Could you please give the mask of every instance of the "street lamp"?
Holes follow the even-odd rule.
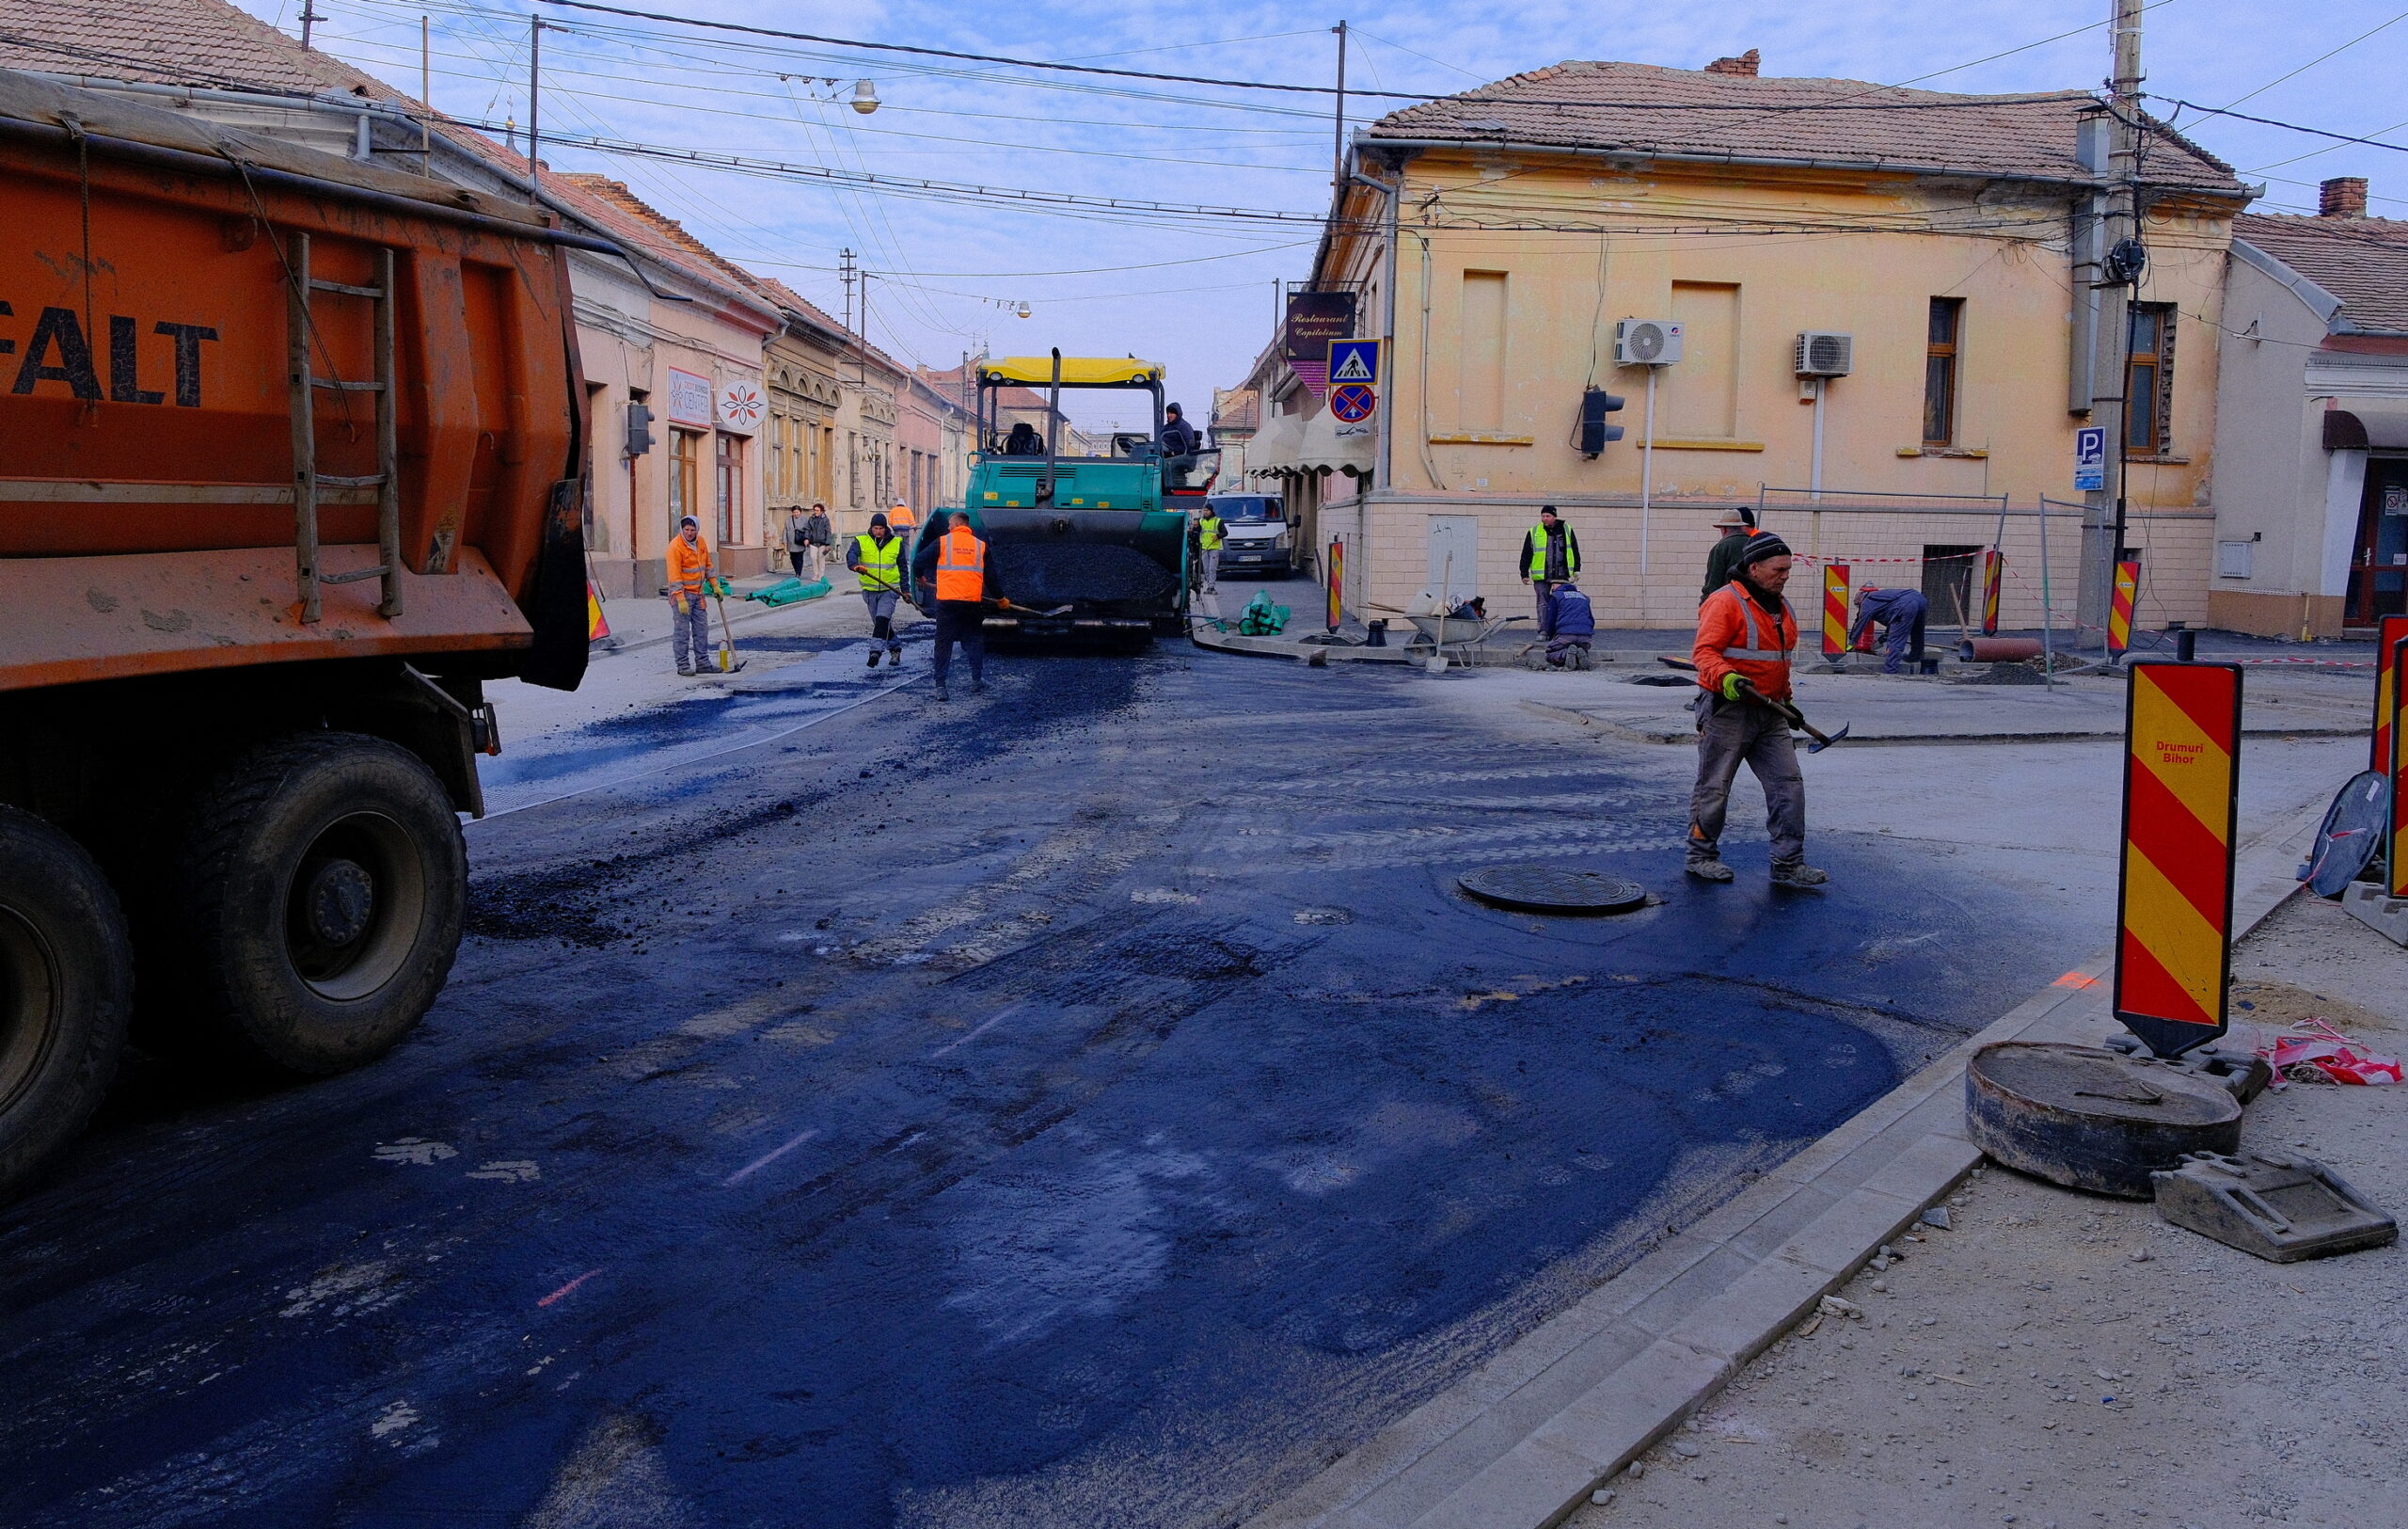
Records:
[[[1025,301],[1021,301],[1016,311],[1016,316],[1024,320],[1031,317],[1033,311],[1030,304]]]
[[[878,110],[881,104],[878,97],[874,83],[866,79],[856,81],[851,107],[861,115],[868,116]]]

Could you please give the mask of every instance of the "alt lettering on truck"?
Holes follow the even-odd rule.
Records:
[[[0,72],[0,1199],[18,1191],[80,1129],[107,1087],[130,1024],[161,1054],[290,1079],[363,1067],[404,1041],[443,989],[462,932],[467,868],[460,819],[483,812],[477,759],[500,748],[485,682],[507,677],[572,690],[583,675],[588,427],[562,240],[594,246],[534,208],[8,71]]]
[[[75,309],[49,305],[41,309],[8,387],[11,394],[32,394],[43,381],[64,385],[74,399],[155,406],[168,403],[170,390],[145,389],[141,384],[143,326],[135,316],[108,315],[108,383],[104,395],[91,345]],[[177,407],[202,407],[203,387],[202,344],[220,339],[216,327],[162,319],[150,326],[149,333],[167,340],[158,364],[172,374],[172,401]],[[19,341],[0,332],[0,358],[18,353]],[[0,299],[0,318],[11,317],[15,311],[8,301]]]

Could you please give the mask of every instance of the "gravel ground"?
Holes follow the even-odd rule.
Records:
[[[1811,1320],[1781,1341],[1672,1438],[1612,1483],[1612,1501],[1575,1514],[1577,1529],[1763,1524],[1841,1529],[2003,1524],[2061,1529],[2114,1522],[2214,1528],[2275,1523],[2395,1529],[2408,1521],[2401,1480],[2408,1430],[2408,1247],[2289,1266],[2267,1263],[2162,1223],[2149,1204],[2083,1196],[1994,1168],[1979,1171],[1950,1202],[1952,1228],[1896,1244],[1897,1262],[1859,1275],[1844,1294],[1865,1316]],[[2312,1012],[2393,1054],[2408,1046],[2408,955],[2325,902],[2304,899],[2283,908],[2236,951],[2235,983],[2250,1022],[2280,1025]],[[2245,1144],[2305,1149],[2395,1215],[2408,1203],[2408,1092],[2400,1090],[2295,1086],[2249,1107]]]

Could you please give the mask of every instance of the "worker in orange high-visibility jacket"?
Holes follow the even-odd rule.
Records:
[[[935,699],[949,700],[946,683],[952,648],[958,640],[971,669],[973,693],[985,691],[983,632],[987,544],[976,535],[967,511],[934,514],[912,565],[915,585],[933,585],[935,618],[934,661]]]
[[[918,523],[916,513],[910,505],[898,502],[893,506],[888,516],[888,524],[895,534],[903,540],[908,557],[911,551],[912,534]]]
[[[1741,762],[1745,762],[1765,790],[1771,844],[1771,880],[1776,886],[1811,887],[1827,884],[1827,874],[1804,863],[1805,796],[1788,717],[1769,702],[1786,702],[1791,694],[1790,657],[1798,640],[1798,620],[1783,593],[1794,563],[1789,548],[1774,534],[1759,532],[1741,549],[1731,581],[1703,599],[1692,654],[1702,693],[1693,704],[1698,717],[1699,760],[1687,848],[1687,872],[1703,881],[1727,884],[1735,875],[1718,852],[1731,788]]]
[[[712,573],[710,549],[700,538],[698,521],[691,515],[681,518],[679,534],[669,542],[665,559],[667,581],[666,593],[672,607],[672,645],[677,673],[690,677],[707,666],[711,645],[705,600],[707,581]]]

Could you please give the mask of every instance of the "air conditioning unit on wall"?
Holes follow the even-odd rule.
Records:
[[[1615,361],[1618,366],[1660,366],[1677,363],[1682,358],[1684,326],[1674,321],[1647,319],[1624,319],[1617,322],[1615,336]]]
[[[1852,373],[1852,334],[1820,331],[1800,332],[1797,338],[1795,371],[1801,377],[1837,377]]]

